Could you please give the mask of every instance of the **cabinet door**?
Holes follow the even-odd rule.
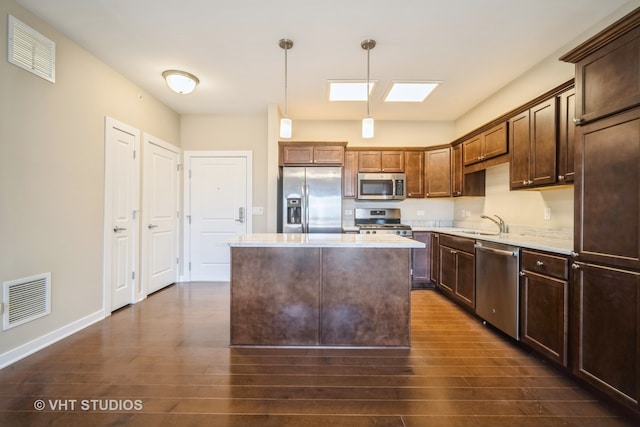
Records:
[[[432,237],[430,232],[413,232],[412,239],[425,243],[426,247],[412,250],[412,268],[413,276],[412,278],[413,282],[422,283],[427,283],[431,281],[431,258],[432,250],[431,243]]]
[[[525,111],[509,120],[509,136],[511,143],[510,184],[510,189],[514,189],[526,187],[529,183],[530,131],[529,111]]]
[[[405,171],[404,158],[404,152],[400,151],[382,151],[380,154],[381,169],[383,172],[396,173],[400,173]]]
[[[573,121],[575,114],[575,90],[573,89],[563,93],[559,97],[559,101],[558,114],[559,118],[558,125],[559,129],[558,144],[558,176],[557,178],[559,183],[569,183],[574,181],[574,165],[575,129],[576,127]]]
[[[462,147],[461,143],[451,148],[451,195],[455,197],[463,195],[463,168]]]
[[[425,152],[425,159],[426,165],[425,170],[426,174],[425,178],[426,194],[427,197],[447,197],[451,196],[451,148],[444,148]]]
[[[574,192],[576,200],[574,246],[581,261],[606,264],[625,268],[640,269],[640,109],[636,109],[576,128],[577,140],[576,187]]]
[[[576,263],[577,269],[572,305],[572,357],[574,374],[595,386],[638,410],[638,401],[640,397],[640,273],[609,268],[583,263]]]
[[[355,198],[357,195],[357,170],[358,160],[357,153],[352,151],[346,151],[344,154],[343,184],[343,197],[348,198]]]
[[[531,185],[547,185],[556,183],[557,129],[556,107],[557,99],[554,97],[530,109],[530,177]]]
[[[370,172],[381,172],[381,151],[359,151],[358,154],[358,171],[363,173]]]
[[[440,237],[438,233],[431,233],[431,270],[430,279],[432,283],[439,283],[439,278],[440,252],[439,237]]]
[[[457,272],[456,267],[456,252],[454,249],[441,245],[439,247],[439,277],[438,284],[441,289],[452,294],[455,293]]]
[[[313,164],[313,160],[314,148],[311,146],[284,146],[283,149],[283,165],[298,165]]]
[[[459,251],[456,254],[456,266],[457,273],[455,293],[461,302],[471,308],[475,308],[475,256],[470,253]]]
[[[508,152],[507,127],[505,122],[486,131],[482,135],[483,139],[482,148],[482,160],[484,160],[504,154]]]
[[[462,143],[463,147],[463,162],[464,166],[476,163],[482,160],[482,139],[481,134],[466,140]]]
[[[406,190],[408,198],[422,198],[425,196],[424,185],[424,152],[420,151],[406,151],[405,156]]]
[[[315,146],[313,149],[313,160],[315,164],[334,165],[343,165],[344,161],[344,146]]]
[[[555,279],[526,270],[522,272],[520,301],[521,317],[521,340],[540,353],[566,367],[567,363],[568,311],[568,281]]]
[[[607,45],[584,58],[576,64],[576,88],[578,89],[576,101],[576,113],[581,120],[585,122],[609,115],[640,104],[640,27],[637,27]]]

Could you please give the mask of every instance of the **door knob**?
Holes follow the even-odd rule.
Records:
[[[122,227],[114,226],[113,229],[114,232],[126,231],[127,229]]]
[[[148,227],[149,229],[153,229],[158,227],[158,225],[154,224],[149,224]]]

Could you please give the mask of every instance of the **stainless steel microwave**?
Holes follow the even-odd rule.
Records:
[[[405,188],[406,176],[404,173],[358,173],[358,193],[357,198],[361,200],[401,200],[406,198]]]

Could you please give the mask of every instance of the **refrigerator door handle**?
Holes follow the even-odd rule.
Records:
[[[301,226],[301,230],[302,234],[307,232],[306,227],[306,223],[307,213],[306,215],[307,207],[305,189],[305,185],[303,184],[300,189],[301,199],[301,216],[300,220]]]
[[[307,183],[305,186],[305,214],[306,232],[308,233],[310,232],[309,227],[309,217],[310,219],[309,212],[309,186]]]

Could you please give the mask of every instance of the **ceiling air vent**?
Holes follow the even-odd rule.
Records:
[[[3,331],[33,320],[46,315],[50,313],[50,298],[51,276],[50,272],[40,275],[11,281],[3,283],[3,299],[4,303],[3,322]]]
[[[41,77],[55,83],[55,43],[32,28],[17,19],[11,15],[8,15],[8,61],[13,64]]]

